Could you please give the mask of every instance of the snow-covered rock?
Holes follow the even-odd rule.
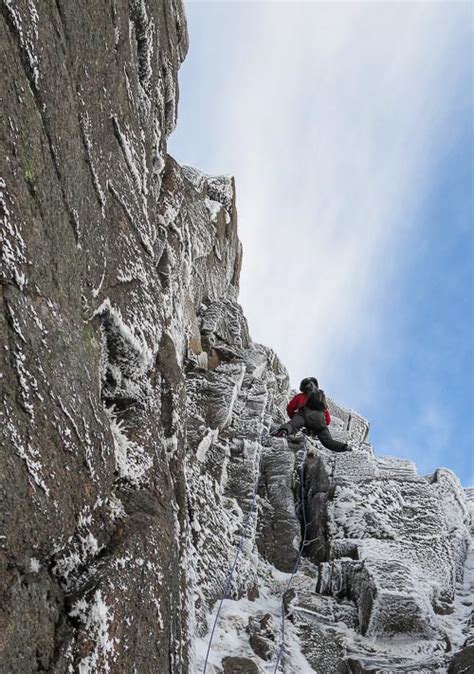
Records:
[[[238,238],[234,179],[180,166],[166,153],[167,138],[177,122],[177,71],[187,51],[186,21],[180,0],[124,0],[40,3],[36,0],[4,0],[2,40],[4,103],[0,185],[2,210],[2,408],[0,467],[0,672],[135,672],[186,673],[233,672],[289,672],[467,672],[474,647],[471,615],[473,598],[472,499],[452,473],[442,468],[431,477],[420,477],[412,461],[376,456],[369,442],[369,422],[331,401],[332,433],[356,448],[351,454],[333,455],[312,438],[274,439],[268,434],[284,417],[289,391],[288,373],[271,348],[254,343],[238,300],[242,249]]]

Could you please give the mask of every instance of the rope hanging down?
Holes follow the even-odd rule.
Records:
[[[277,674],[283,652],[285,640],[285,611],[284,598],[286,593],[290,588],[296,573],[298,569],[304,547],[312,541],[307,541],[307,532],[308,524],[304,499],[304,467],[307,454],[307,449],[306,449],[302,462],[300,470],[300,501],[302,509],[303,519],[303,534],[297,558],[293,570],[282,597],[282,610],[281,633],[281,640],[276,662],[273,672]]]
[[[241,552],[245,538],[246,528],[252,514],[256,508],[256,504],[257,494],[260,477],[260,461],[259,463],[257,473],[251,504],[242,524],[242,531],[234,560],[232,565],[227,575],[222,596],[219,605],[214,621],[207,649],[203,672],[203,674],[206,674],[209,656],[215,630],[220,612],[224,601],[228,596],[231,580]]]

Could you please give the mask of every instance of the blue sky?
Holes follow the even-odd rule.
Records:
[[[169,152],[178,160],[213,174],[232,174],[236,178],[240,236],[245,247],[240,296],[254,339],[273,347],[287,367],[294,385],[304,376],[316,375],[327,394],[370,419],[375,452],[413,458],[422,474],[444,465],[457,473],[465,486],[473,485],[474,350],[473,127],[472,5],[468,3],[397,3],[223,2],[186,2],[191,48],[181,71],[178,127],[169,142]]]

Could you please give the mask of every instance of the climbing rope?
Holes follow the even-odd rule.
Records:
[[[224,585],[224,589],[214,621],[207,649],[204,666],[203,674],[206,674],[209,656],[214,634],[218,619],[223,603],[228,596],[230,586],[233,574],[235,569],[244,543],[246,528],[252,514],[256,508],[256,504],[258,488],[260,477],[260,462],[259,464],[257,472],[257,477],[255,482],[251,504],[242,524],[242,531],[234,560],[232,565],[227,575],[226,580]]]
[[[303,517],[303,534],[299,549],[298,555],[285,590],[282,597],[282,610],[281,633],[281,640],[279,649],[277,655],[277,659],[273,673],[277,674],[283,652],[285,641],[285,612],[284,597],[290,588],[299,566],[303,550],[308,544],[312,542],[307,540],[307,529],[309,524],[307,520],[304,498],[304,469],[307,452],[306,439],[305,441],[305,452],[302,461],[300,471],[300,500]]]

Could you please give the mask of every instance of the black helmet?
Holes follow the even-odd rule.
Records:
[[[319,388],[318,380],[317,379],[313,377],[308,377],[310,378],[305,378],[301,381],[300,386],[300,391],[304,393],[311,391],[314,387]]]

